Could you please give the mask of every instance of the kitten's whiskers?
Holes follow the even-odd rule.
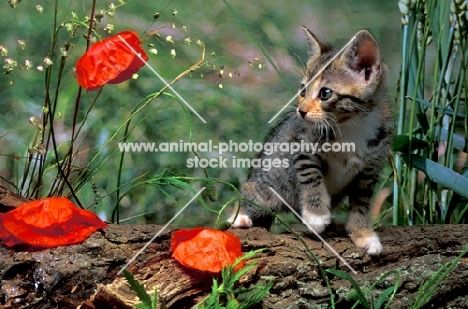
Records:
[[[333,125],[328,122],[332,130],[334,135],[334,139],[336,140],[338,139],[342,139],[342,134],[339,123],[338,122],[333,114],[330,114],[332,117],[327,118],[332,121],[333,121],[334,124]],[[337,136],[335,129],[336,128],[338,130],[339,134],[339,136]]]
[[[371,111],[370,110],[359,104],[357,104],[352,107],[355,107],[357,109],[361,110],[362,111],[367,114]]]

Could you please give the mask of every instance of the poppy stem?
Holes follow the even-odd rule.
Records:
[[[92,5],[90,20],[89,25],[87,39],[86,52],[89,48],[90,44],[90,39],[92,31],[94,24],[94,18],[95,12],[96,0],[93,0]]]
[[[70,149],[68,155],[67,175],[70,175],[72,162],[74,142],[75,142],[75,132],[80,102],[81,98],[82,88],[81,85],[78,90],[77,96],[75,102],[75,108],[73,116],[72,133],[71,138]],[[89,48],[90,44],[90,39],[92,31],[94,24],[94,19],[96,3],[96,0],[93,0],[92,5],[90,18],[87,37],[86,40],[87,41],[86,46],[86,52]]]

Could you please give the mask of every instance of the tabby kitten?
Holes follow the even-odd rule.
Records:
[[[393,127],[393,121],[385,90],[387,69],[381,58],[379,47],[373,36],[367,30],[362,30],[357,33],[354,40],[340,55],[329,45],[320,41],[308,29],[304,28],[310,48],[310,58],[299,92],[297,110],[291,112],[272,128],[266,138],[266,143],[317,143],[322,146],[324,142],[335,143],[354,143],[356,152],[318,152],[306,151],[294,153],[278,151],[268,154],[264,151],[257,156],[261,159],[286,159],[290,167],[273,168],[267,171],[261,168],[251,168],[248,181],[242,185],[242,195],[268,209],[277,212],[285,207],[281,201],[268,187],[272,187],[290,205],[299,211],[308,224],[318,233],[322,232],[331,220],[331,209],[345,197],[349,197],[349,209],[346,227],[348,234],[357,247],[364,248],[369,255],[378,255],[382,250],[382,246],[369,221],[368,215],[374,190],[382,164],[386,159],[389,152]],[[234,213],[230,219],[233,228],[246,228],[254,226],[270,227],[273,219],[269,214],[247,202],[242,202],[238,215]],[[338,56],[321,72],[323,66],[336,55]],[[304,87],[318,72],[319,74],[308,86]]]

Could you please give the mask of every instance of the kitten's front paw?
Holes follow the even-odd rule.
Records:
[[[231,227],[234,228],[249,228],[253,226],[253,222],[252,221],[248,215],[242,214],[239,213],[234,221],[235,214],[230,218],[227,220],[230,222],[232,222]]]
[[[368,255],[379,255],[383,250],[383,248],[379,240],[378,236],[374,233],[372,233],[373,235],[365,237],[361,237],[353,239],[352,237],[352,239],[356,246],[365,250]]]
[[[312,214],[311,213],[303,212],[303,218],[305,221],[315,232],[320,233],[325,230],[326,226],[330,224],[331,220],[331,215],[329,214],[321,216]]]

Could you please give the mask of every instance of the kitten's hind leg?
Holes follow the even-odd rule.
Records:
[[[233,228],[249,228],[253,226],[260,226],[269,229],[273,223],[274,217],[268,212],[246,201],[242,201],[240,204],[240,209],[236,209],[228,220],[231,223]],[[242,196],[247,199],[251,200],[256,203],[263,206],[266,209],[273,211],[278,211],[282,205],[268,188],[267,186],[257,182],[247,182],[242,185]]]
[[[377,175],[371,175],[359,174],[356,179],[353,186],[350,191],[349,197],[350,205],[346,229],[350,237],[357,247],[364,249],[368,255],[379,255],[383,249],[377,234],[373,230],[369,221],[369,214],[374,188],[377,181]]]

